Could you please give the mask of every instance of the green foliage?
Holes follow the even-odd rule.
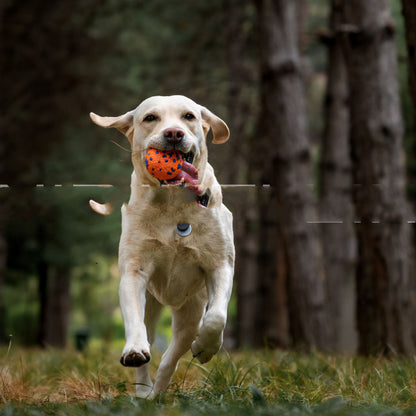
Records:
[[[97,338],[106,343],[119,339],[124,337],[124,330],[118,305],[118,287],[119,279],[116,259],[103,256],[104,255],[97,255],[92,257],[90,262],[84,265],[77,267],[73,270],[71,297],[73,300],[73,310],[70,331],[72,335],[78,330],[87,328],[91,337]]]
[[[157,414],[171,416],[184,415],[309,415],[341,416],[346,415],[362,416],[371,415],[408,416],[416,414],[416,372],[413,360],[398,358],[394,360],[339,357],[316,354],[309,355],[280,352],[261,353],[250,351],[240,354],[227,355],[221,354],[205,366],[195,365],[195,361],[182,360],[171,388],[152,401],[133,398],[133,382],[134,372],[119,365],[117,357],[107,351],[105,355],[94,350],[82,355],[69,352],[15,351],[0,360],[0,415],[46,415],[50,414],[75,415],[148,415]]]
[[[61,3],[46,6],[43,2],[36,0],[28,3],[9,2],[5,8],[5,51],[10,53],[7,70],[2,78],[7,101],[16,103],[8,108],[5,136],[8,157],[4,174],[1,166],[1,183],[40,183],[48,185],[43,188],[12,188],[10,192],[2,193],[10,208],[7,236],[9,258],[3,293],[12,295],[4,298],[6,329],[21,341],[36,342],[38,305],[36,281],[41,267],[45,266],[50,270],[65,268],[72,271],[74,302],[72,329],[87,321],[97,335],[105,334],[105,307],[100,307],[97,293],[103,295],[115,289],[113,281],[102,277],[112,273],[95,268],[96,260],[108,265],[113,262],[120,233],[120,205],[128,199],[131,168],[129,143],[119,132],[100,129],[89,120],[88,112],[92,111],[106,115],[117,115],[133,108],[148,95],[183,93],[195,98],[208,97],[204,104],[217,103],[224,107],[224,96],[227,89],[224,38],[217,29],[225,26],[221,0],[208,3],[198,0],[190,6],[178,0],[168,5],[159,0],[148,2],[127,0],[98,2],[93,0],[72,5]],[[87,202],[90,198],[103,202],[112,202],[116,210],[108,219],[91,212]],[[74,188],[71,184],[114,184],[113,188]],[[117,322],[107,331],[120,335],[121,329]],[[91,302],[90,306],[81,306],[81,300]],[[31,331],[26,331],[27,322],[31,322]],[[94,273],[102,273],[94,280]],[[119,147],[110,142],[115,140]]]
[[[230,47],[227,37],[230,15],[223,0],[183,2],[118,0],[46,3],[40,0],[29,2],[8,1],[4,9],[5,51],[8,65],[2,78],[5,100],[8,104],[4,133],[7,153],[7,179],[16,177],[26,183],[65,184],[63,188],[51,187],[8,191],[6,198],[12,210],[8,228],[8,268],[2,293],[4,299],[6,331],[23,343],[35,342],[37,329],[35,324],[38,312],[37,281],[39,265],[44,261],[50,268],[65,267],[71,270],[72,296],[71,332],[82,326],[89,326],[93,337],[109,340],[123,337],[123,330],[117,305],[117,278],[114,266],[120,229],[120,204],[128,199],[131,166],[128,141],[117,132],[100,129],[89,121],[88,112],[92,111],[105,115],[116,115],[131,109],[149,95],[181,93],[191,97],[227,118],[233,74],[227,61]],[[316,40],[316,31],[327,24],[328,0],[309,2],[307,28],[302,50],[308,58],[308,108],[312,139],[318,138],[322,129],[322,101],[324,86],[325,48]],[[257,118],[258,96],[256,17],[251,2],[229,1],[243,14],[245,45],[242,59],[250,74],[244,81],[246,105],[244,117]],[[400,59],[400,79],[404,100],[408,154],[414,144],[412,108],[408,94],[406,64]],[[89,198],[114,204],[116,208],[112,216],[104,218],[93,213],[88,206]],[[398,24],[399,52],[405,54],[403,30],[399,0],[392,0],[393,8]],[[114,183],[114,188],[73,188],[74,183]],[[219,152],[216,148],[209,156],[221,178],[225,163],[216,163]],[[244,147],[242,138],[233,138],[228,145],[237,153]],[[169,313],[164,313],[162,325],[164,336],[168,338]],[[237,313],[234,298],[230,308],[232,317]],[[414,172],[414,161],[409,160],[409,171]],[[113,145],[112,140],[128,150]]]

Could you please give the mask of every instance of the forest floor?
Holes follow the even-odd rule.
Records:
[[[339,356],[316,353],[306,354],[278,351],[249,351],[219,354],[208,364],[201,366],[189,354],[182,359],[169,390],[152,401],[136,399],[134,395],[134,370],[122,367],[118,361],[118,352],[103,349],[87,351],[83,354],[72,351],[10,349],[0,349],[0,415],[81,415],[168,415],[199,415],[279,415],[284,416],[321,415],[330,416],[355,415],[359,416],[416,415],[416,358],[366,358],[351,356]],[[155,355],[152,360],[153,374],[161,356]]]

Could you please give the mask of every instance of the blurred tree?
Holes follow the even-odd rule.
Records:
[[[38,341],[41,345],[61,347],[66,345],[68,330],[70,306],[70,281],[74,267],[88,264],[96,253],[106,254],[112,257],[116,255],[120,224],[120,215],[115,213],[110,217],[103,218],[91,212],[88,205],[89,196],[99,200],[116,199],[115,194],[119,189],[102,189],[62,187],[38,188],[33,206],[36,202],[36,216],[20,208],[17,214],[11,216],[8,238],[9,245],[8,276],[10,286],[19,286],[14,280],[23,274],[37,277],[39,297]],[[20,320],[7,321],[7,329],[19,339]],[[26,343],[35,341],[25,338]],[[10,309],[14,304],[7,303]]]
[[[401,0],[403,14],[405,23],[406,41],[408,61],[408,81],[413,105],[412,107],[413,123],[409,123],[408,116],[406,120],[408,129],[411,131],[407,138],[407,152],[406,157],[408,176],[408,182],[409,197],[415,209],[416,207],[416,3],[409,0]],[[416,267],[416,229],[414,226],[413,233],[413,263],[410,267],[413,271]],[[416,279],[414,279],[413,288],[411,298],[414,310],[413,315],[416,313]],[[416,344],[416,325],[414,325],[414,339]]]
[[[87,114],[89,98],[86,87],[94,76],[95,63],[102,45],[89,34],[93,17],[99,8],[101,1],[47,4],[37,0],[26,1],[11,1],[2,6],[1,43],[2,60],[0,81],[3,94],[2,104],[7,104],[7,110],[2,111],[1,126],[4,139],[1,146],[2,160],[0,168],[0,183],[12,185],[13,192],[8,194],[8,203],[0,207],[2,223],[8,223],[9,241],[21,232],[17,230],[23,227],[28,231],[25,235],[26,240],[21,240],[9,250],[9,266],[14,263],[17,256],[28,245],[35,246],[37,255],[31,259],[32,266],[20,264],[22,268],[38,274],[40,306],[40,343],[61,346],[65,344],[68,317],[69,293],[69,274],[72,264],[68,259],[64,262],[57,258],[45,254],[63,233],[59,210],[51,209],[51,194],[43,201],[39,196],[39,189],[33,187],[37,183],[61,183],[58,177],[48,176],[45,161],[49,153],[63,145],[65,138],[65,128]],[[64,160],[70,164],[78,154],[64,155]],[[68,248],[60,246],[61,252],[68,255]],[[56,162],[63,164],[62,159]],[[9,205],[9,211],[4,210]]]
[[[325,128],[323,136],[321,161],[320,166],[320,215],[322,222],[322,236],[330,316],[334,323],[334,336],[332,349],[336,351],[355,351],[356,343],[355,320],[354,308],[355,300],[355,276],[356,242],[353,225],[352,182],[352,174],[350,154],[349,135],[350,126],[348,102],[349,96],[347,76],[344,57],[342,49],[342,32],[338,31],[342,20],[342,0],[331,0],[330,32],[321,33],[321,38],[328,47],[327,89],[325,103]]]
[[[7,243],[5,237],[5,231],[4,233],[5,224],[1,224],[0,235],[0,344],[6,340],[5,325],[5,309],[3,296],[4,292],[4,278],[6,270],[7,252]],[[5,195],[1,195],[0,200],[2,203]]]
[[[106,284],[104,265],[97,280],[91,278],[96,272],[96,253],[111,256],[116,248],[119,230],[119,217],[101,218],[89,211],[87,199],[91,197],[118,204],[127,196],[130,168],[129,153],[110,145],[111,138],[128,147],[123,137],[93,127],[86,116],[90,110],[111,116],[132,109],[148,95],[182,93],[205,105],[230,123],[232,140],[220,147],[210,146],[210,157],[221,183],[271,183],[273,187],[224,191],[225,201],[235,215],[235,233],[238,256],[236,270],[240,344],[263,346],[265,338],[270,345],[290,346],[289,328],[295,344],[321,345],[331,341],[323,326],[325,292],[317,227],[305,221],[317,219],[314,198],[308,186],[313,180],[306,129],[302,77],[306,60],[301,65],[297,43],[312,56],[311,63],[323,68],[323,53],[309,48],[310,39],[302,28],[306,21],[316,17],[324,1],[312,3],[313,16],[307,13],[306,0],[287,2],[264,0],[196,0],[191,3],[180,1],[89,0],[49,4],[38,0],[10,0],[1,6],[1,86],[4,97],[0,124],[4,138],[0,144],[0,182],[16,185],[0,191],[0,216],[0,234],[7,227],[8,261],[5,292],[1,288],[1,266],[7,247],[0,245],[0,293],[4,293],[8,308],[21,290],[34,290],[35,276],[39,282],[42,343],[63,345],[68,308],[69,283],[76,275],[78,311],[84,285]],[[348,215],[348,194],[341,195],[340,185],[348,187],[348,165],[340,161],[347,152],[344,129],[336,130],[345,116],[345,104],[335,98],[328,100],[328,115],[322,167],[322,193],[321,217]],[[342,248],[333,242],[350,238],[347,226],[341,229],[323,227],[327,272],[337,277],[327,283],[331,296],[331,316],[335,315],[343,303],[348,278],[329,269],[348,270],[345,262],[350,252],[334,253]],[[341,97],[335,79],[342,84],[342,66],[335,51],[337,34],[330,44],[331,55],[329,97]],[[23,184],[115,183],[116,188],[104,190],[18,186]],[[38,311],[32,295],[30,310],[22,312],[17,306],[10,312],[20,323],[33,321],[25,318]],[[313,112],[313,131],[320,131],[319,118]],[[330,116],[337,106],[343,115]],[[329,139],[333,133],[342,144]],[[81,286],[77,281],[80,275],[85,277]],[[262,105],[258,104],[261,83]],[[343,167],[334,173],[334,164]],[[256,20],[256,4],[261,17]],[[259,71],[259,49],[262,53]],[[54,331],[59,325],[64,331]],[[111,313],[113,306],[104,309]]]
[[[298,2],[257,0],[260,36],[259,34],[261,74],[261,127],[265,139],[262,144],[262,154],[268,155],[264,168],[265,178],[272,186],[272,194],[270,204],[262,214],[261,223],[262,251],[267,258],[260,258],[260,263],[264,268],[260,276],[272,279],[276,274],[276,269],[272,262],[277,254],[270,249],[276,249],[276,245],[267,246],[267,240],[275,241],[278,235],[282,240],[283,255],[286,262],[290,330],[294,344],[320,348],[327,348],[330,343],[330,330],[326,307],[325,279],[318,225],[311,223],[317,220],[316,206],[312,192],[308,184],[313,182],[309,145],[307,135],[304,95],[297,35],[298,25],[296,21]],[[270,238],[262,238],[268,234]]]
[[[31,187],[37,183],[113,183],[119,187],[128,184],[129,176],[124,169],[131,170],[128,154],[107,146],[99,136],[110,138],[108,134],[85,123],[89,110],[110,114],[134,108],[145,96],[157,94],[183,93],[197,99],[207,97],[202,103],[221,114],[221,98],[225,94],[223,39],[214,35],[220,26],[226,28],[221,12],[222,0],[207,3],[199,0],[192,7],[180,1],[171,2],[168,7],[161,1],[147,2],[96,0],[57,3],[52,5],[36,0],[26,1],[10,1],[2,7],[1,47],[3,55],[1,83],[7,110],[2,112],[1,126],[5,137],[0,152],[6,155],[0,167],[0,183],[8,183],[14,189],[9,199],[13,205],[13,220],[0,213],[8,227],[8,238],[13,241],[9,256],[9,269],[18,268],[23,271],[19,276],[38,275],[41,304],[41,334],[52,333],[47,327],[49,322],[65,327],[65,318],[52,320],[47,317],[57,306],[53,300],[61,299],[63,317],[68,303],[69,286],[58,270],[66,277],[73,267],[86,260],[86,256],[77,257],[71,254],[73,245],[82,246],[81,254],[97,251],[104,232],[95,231],[85,195],[78,191],[70,197],[72,206],[59,206],[65,202],[56,196],[56,192],[67,193],[68,188],[40,193],[42,189]],[[88,249],[77,228],[76,220],[91,227],[89,237],[94,243]],[[84,203],[87,215],[72,219],[73,207]],[[62,343],[41,335],[43,344]],[[19,255],[25,253],[29,263],[18,262]],[[48,255],[55,246],[54,256]],[[118,168],[118,158],[124,163]],[[108,244],[115,235],[113,229]],[[116,215],[110,222],[117,223]],[[26,223],[23,228],[22,217]]]
[[[251,144],[254,134],[253,130],[257,117],[255,102],[258,82],[256,75],[255,59],[252,55],[256,45],[255,40],[256,28],[253,21],[254,8],[251,0],[223,0],[224,28],[226,55],[229,82],[228,89],[228,109],[227,120],[231,133],[231,138],[227,146],[217,159],[217,164],[224,167],[219,173],[222,183],[229,184],[246,184],[254,181],[250,154],[253,149]],[[255,338],[257,335],[256,320],[259,307],[259,296],[257,270],[257,231],[255,226],[257,210],[257,202],[254,189],[244,188],[226,188],[223,193],[227,204],[233,212],[236,253],[235,276],[236,280],[237,312],[238,318],[234,330],[237,346],[252,346],[256,344]],[[214,148],[210,155],[216,153]]]
[[[410,90],[413,103],[413,129],[411,137],[410,144],[408,151],[407,160],[408,165],[410,194],[414,205],[416,206],[416,136],[415,132],[416,124],[416,3],[411,0],[402,0],[403,14],[405,22],[408,63],[408,73]]]
[[[405,20],[406,34],[409,68],[409,81],[410,89],[412,97],[414,104],[414,112],[415,126],[416,124],[416,3],[411,0],[402,0],[403,14]]]
[[[359,0],[344,0],[344,28],[347,32],[345,46],[345,51],[350,89],[351,141],[354,178],[354,199],[358,221],[356,226],[358,241],[357,294],[358,298],[357,317],[359,336],[359,352],[366,354],[383,352],[412,353],[415,347],[412,337],[412,319],[409,298],[412,271],[409,266],[411,244],[410,240],[409,209],[405,194],[405,181],[402,137],[403,133],[398,88],[396,46],[394,40],[395,27],[391,17],[388,0],[369,0],[364,2]]]

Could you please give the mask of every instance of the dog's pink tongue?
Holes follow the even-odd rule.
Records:
[[[174,178],[175,182],[184,180],[183,181],[192,185],[197,185],[198,181],[198,171],[193,165],[188,162],[184,160],[182,164],[182,169],[178,175]]]
[[[191,185],[186,188],[191,191],[197,195],[200,195],[204,192],[198,188],[198,170],[190,163],[184,160],[182,164],[182,169],[179,173],[175,178],[166,182],[171,186],[177,186],[184,183],[187,183]]]

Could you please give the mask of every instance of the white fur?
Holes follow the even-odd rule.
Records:
[[[122,206],[122,231],[119,249],[119,266],[121,277],[119,296],[125,327],[126,343],[122,353],[122,363],[137,367],[137,381],[136,394],[140,397],[150,397],[167,388],[181,356],[190,348],[201,363],[209,361],[222,345],[228,303],[231,295],[234,266],[234,255],[232,214],[222,203],[221,189],[207,160],[206,134],[212,129],[214,143],[223,143],[229,138],[229,132],[225,123],[205,108],[182,96],[152,97],[144,101],[136,109],[118,117],[101,117],[91,113],[92,120],[100,126],[117,128],[127,136],[132,145],[132,160],[134,168],[131,183],[131,195],[129,203]],[[180,145],[183,152],[193,151],[195,155],[194,165],[199,171],[199,188],[211,196],[208,207],[204,209],[196,204],[194,194],[185,187],[161,187],[158,181],[147,173],[143,160],[147,147],[165,148],[163,131],[167,128],[180,128],[186,133]],[[163,306],[169,306],[172,312],[172,341],[163,356],[153,385],[149,375],[150,346],[154,340],[156,324]],[[192,231],[189,236],[181,237],[176,233],[177,223],[191,223]],[[91,207],[104,215],[109,211],[93,201]],[[148,114],[157,115],[157,120],[150,122],[143,121]],[[196,117],[189,121],[183,116],[190,112]]]

